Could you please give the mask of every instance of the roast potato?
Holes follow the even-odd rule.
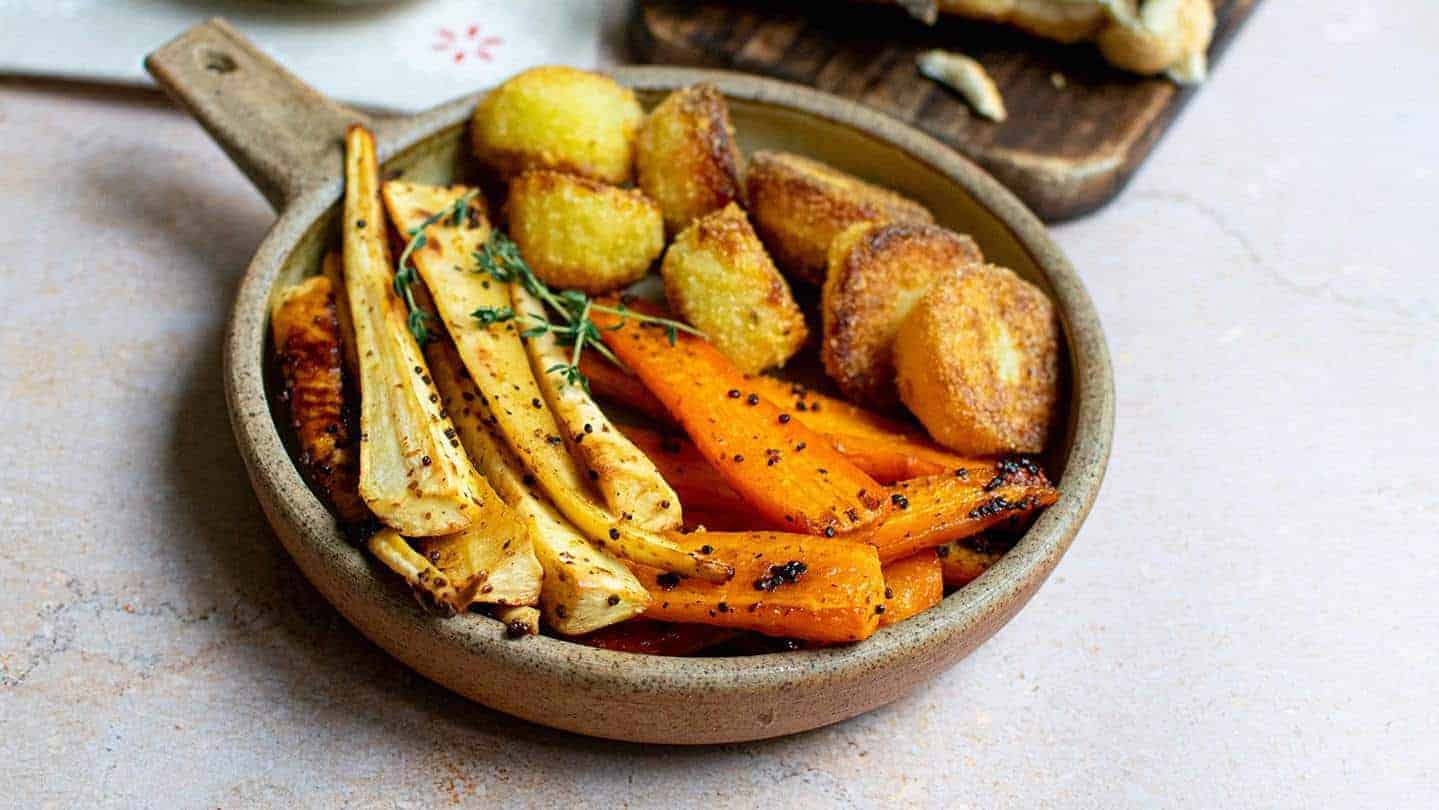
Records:
[[[878,410],[890,409],[898,403],[891,346],[900,323],[939,276],[983,261],[982,254],[973,239],[933,225],[858,223],[843,231],[830,246],[827,277],[822,291],[823,342],[820,354],[826,371],[846,396],[859,405]]]
[[[562,66],[541,66],[519,73],[490,92],[478,105],[473,118],[472,136],[474,152],[480,161],[503,180],[534,168],[556,169],[616,184],[626,183],[633,177],[634,141],[644,114],[633,92],[605,75]]]
[[[874,186],[819,162],[789,153],[757,152],[752,158],[746,174],[746,196],[756,230],[780,267],[792,276],[817,285],[824,281],[830,243],[842,230],[858,222],[930,223],[933,219],[929,211],[919,204],[893,192]]]
[[[576,288],[592,294],[620,288],[643,277],[664,248],[664,225],[659,207],[639,190],[617,188],[590,179],[548,170],[536,170],[522,174],[511,183],[506,208],[510,234],[530,267],[547,284],[561,288]]]
[[[980,455],[1042,452],[1052,422],[1058,396],[1059,328],[1053,304],[1043,292],[1005,268],[983,264],[941,276],[900,325],[893,348],[900,397],[938,442],[957,452]]]
[[[713,84],[701,83],[675,91],[652,111],[639,132],[636,150],[637,177],[640,188],[660,205],[668,232],[677,233],[697,217],[718,209],[741,198],[741,155],[736,142],[726,103],[720,91]]]
[[[742,209],[733,203],[720,210],[700,217],[678,235],[665,254],[661,269],[667,298],[672,309],[704,333],[708,339],[745,374],[783,365],[800,347],[808,333],[805,322],[787,284],[773,264]]]

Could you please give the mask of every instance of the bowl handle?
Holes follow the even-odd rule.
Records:
[[[146,56],[145,68],[169,94],[186,107],[277,210],[318,185],[341,176],[341,145],[345,128],[352,122],[374,127],[372,117],[333,102],[291,74],[223,20],[216,18],[193,28]]]

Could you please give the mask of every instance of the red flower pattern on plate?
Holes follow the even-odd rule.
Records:
[[[504,42],[499,36],[482,36],[482,27],[478,24],[470,24],[461,28],[455,29],[444,27],[437,29],[436,39],[431,49],[438,52],[446,52],[453,63],[462,64],[470,57],[487,62],[493,59],[493,51]]]

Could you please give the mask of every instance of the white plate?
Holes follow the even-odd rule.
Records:
[[[206,18],[222,16],[319,91],[357,106],[410,113],[494,83],[526,67],[549,62],[593,67],[602,61],[599,41],[607,4],[585,0],[544,0],[540,3],[499,0],[422,0],[353,8],[247,0],[0,0],[0,72],[148,86],[141,62],[144,54]]]

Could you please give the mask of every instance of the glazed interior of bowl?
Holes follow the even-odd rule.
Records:
[[[268,294],[318,271],[322,253],[338,242],[339,180],[292,204],[262,247],[238,298],[227,349],[232,415],[256,492],[282,539],[308,577],[358,628],[392,654],[435,681],[492,707],[544,724],[598,736],[649,742],[702,743],[755,739],[806,730],[850,717],[893,700],[973,650],[1017,613],[1061,558],[1096,496],[1107,458],[1112,421],[1112,385],[1102,334],[1084,289],[1034,217],[991,179],[937,143],[856,105],[752,77],[669,69],[638,68],[619,71],[619,79],[637,88],[645,105],[654,105],[667,90],[704,78],[716,80],[730,98],[732,119],[745,152],[775,148],[804,154],[910,196],[931,208],[940,224],[973,235],[991,261],[1010,267],[1049,292],[1058,305],[1067,345],[1067,414],[1044,462],[1061,491],[1061,501],[1042,514],[1011,552],[979,579],[947,597],[940,605],[854,645],[747,657],[665,658],[600,650],[544,636],[507,642],[499,623],[474,613],[443,620],[423,614],[400,582],[347,543],[280,447],[285,416],[270,396],[255,409],[270,354],[261,306]],[[449,105],[392,135],[384,172],[421,183],[471,181],[476,174],[467,154],[467,101]]]

